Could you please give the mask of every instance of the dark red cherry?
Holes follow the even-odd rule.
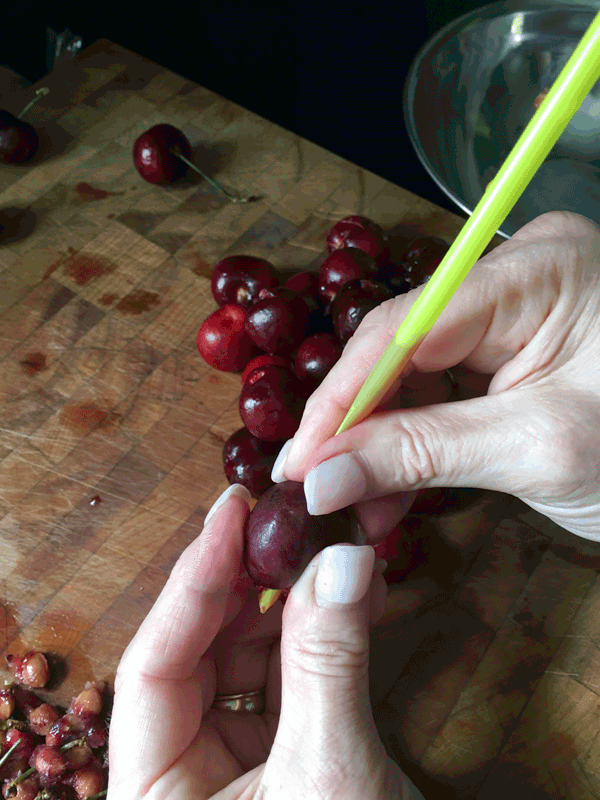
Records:
[[[242,307],[234,305],[225,305],[218,309],[206,319],[198,331],[197,346],[200,354],[209,365],[219,370],[235,372],[243,370],[251,359],[258,355],[259,351],[245,329],[246,312]]]
[[[225,258],[218,262],[213,271],[211,282],[211,287],[214,298],[219,305],[233,303],[248,308],[258,300],[261,289],[274,287],[278,285],[278,280],[273,266],[266,259],[245,255],[234,255]]]
[[[177,128],[165,122],[154,126],[140,135],[136,140],[133,147],[133,158],[135,166],[142,178],[153,184],[170,183],[184,175],[188,167],[175,153],[179,153],[189,160],[192,152],[190,143],[185,135]]]
[[[294,367],[298,377],[305,386],[308,394],[314,391],[341,356],[342,348],[334,335],[330,334],[317,334],[307,338],[301,345],[296,354]]]
[[[349,247],[332,252],[321,265],[319,271],[319,291],[322,301],[327,304],[331,302],[344,284],[352,280],[368,278],[376,279],[378,275],[378,266],[373,258],[357,248]]]
[[[389,253],[387,246],[383,229],[375,222],[365,217],[357,215],[352,215],[341,220],[332,227],[327,236],[327,244],[330,253],[337,249],[341,249],[345,247],[353,247],[361,250],[371,256],[381,265]]]
[[[288,360],[281,356],[268,354],[261,354],[248,363],[242,374],[241,378],[243,385],[248,379],[250,374],[260,369],[261,370],[268,366],[279,366],[290,369],[293,367]]]
[[[346,508],[328,515],[311,516],[308,512],[302,483],[289,481],[274,485],[258,500],[246,522],[244,534],[245,549],[244,558],[246,568],[250,576],[258,586],[276,589],[287,589],[293,585],[316,554],[329,545],[345,542],[352,543],[352,528],[350,514]]]
[[[281,442],[275,442],[258,439],[245,428],[241,428],[229,437],[224,446],[222,455],[225,474],[230,484],[238,483],[244,485],[254,498],[258,498],[272,485],[271,474],[274,464],[281,447]]]
[[[287,288],[281,287],[273,291],[272,296],[267,296],[253,305],[247,312],[246,325],[246,331],[256,345],[269,353],[284,351],[288,352],[297,346],[307,335],[309,320],[309,309],[301,295]]]
[[[305,403],[300,382],[294,373],[282,367],[271,366],[265,368],[264,375],[252,383],[247,382],[243,387],[240,397],[240,415],[245,426],[256,437],[271,441],[281,441],[291,438],[299,427]]]
[[[401,260],[401,264],[406,271],[407,280],[413,288],[427,282],[437,268],[449,249],[449,245],[443,240],[437,237],[430,237],[426,236],[414,239],[408,246]]]
[[[332,304],[331,313],[335,331],[341,343],[345,344],[355,332],[366,315],[381,303],[393,296],[391,291],[384,285],[376,281],[363,279],[349,282],[343,286]]]

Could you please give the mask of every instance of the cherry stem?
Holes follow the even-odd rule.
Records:
[[[171,152],[204,178],[211,186],[225,195],[232,203],[246,203],[255,201],[261,198],[259,196],[253,195],[247,198],[243,198],[233,195],[226,190],[218,183],[209,177],[184,156],[175,151],[171,151]]]
[[[0,759],[0,767],[4,764],[11,754],[16,748],[20,743],[20,739],[19,739],[12,745],[6,753],[4,753]]]
[[[76,739],[69,742],[61,746],[61,750],[65,751],[73,748],[74,747],[83,745],[87,742],[85,738],[79,738],[81,739]]]
[[[106,789],[94,795],[86,799],[88,800],[97,800],[107,794],[107,789]]]
[[[30,768],[15,778],[10,782],[6,788],[7,790],[20,783],[24,781],[28,777],[32,774],[36,772],[35,767],[30,767]]]
[[[259,594],[259,605],[260,613],[263,614],[271,608],[280,596],[282,594],[282,590],[270,589],[262,589]]]
[[[25,107],[17,116],[19,120],[33,105],[37,103],[40,98],[48,94],[50,90],[45,87],[43,87],[36,90],[36,95]]]

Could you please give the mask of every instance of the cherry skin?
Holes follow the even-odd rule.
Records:
[[[271,474],[274,464],[281,447],[281,442],[275,442],[258,439],[245,428],[241,428],[229,437],[224,446],[222,455],[225,474],[230,484],[239,483],[245,486],[254,498],[258,498],[273,485]]]
[[[232,303],[248,308],[258,301],[261,288],[273,288],[279,284],[273,266],[267,260],[248,255],[235,255],[226,257],[216,264],[212,274],[211,287],[214,298],[219,305]]]
[[[345,344],[355,332],[366,315],[381,303],[393,296],[391,291],[384,285],[376,281],[363,279],[351,281],[343,286],[332,304],[331,313],[335,331],[341,343]]]
[[[281,441],[291,438],[299,427],[305,403],[298,379],[294,373],[282,367],[271,366],[266,368],[263,376],[253,383],[248,382],[243,386],[240,398],[240,415],[245,426],[257,438],[272,441]]]
[[[264,296],[248,310],[246,321],[246,331],[257,346],[269,353],[283,352],[289,352],[303,340],[308,332],[309,318],[309,309],[301,295],[289,289],[283,287],[267,291],[272,296]]]
[[[348,247],[331,253],[321,265],[319,271],[319,293],[323,302],[328,305],[334,300],[342,285],[352,280],[368,278],[376,279],[378,275],[378,266],[373,258],[357,248]]]
[[[365,217],[357,215],[352,215],[341,220],[332,227],[327,236],[327,244],[330,253],[337,249],[352,247],[359,249],[371,256],[380,264],[384,261],[388,254],[388,250],[383,229],[375,222]]]
[[[237,372],[243,370],[250,360],[259,354],[257,348],[246,332],[245,328],[246,312],[242,307],[230,304],[218,309],[206,319],[198,331],[197,344],[199,353],[210,366],[223,371]]]
[[[133,147],[133,158],[135,167],[143,179],[153,184],[172,183],[186,173],[187,165],[174,154],[179,153],[189,160],[192,153],[190,142],[180,130],[173,126],[165,123],[161,123],[142,133],[136,140]]]
[[[333,334],[316,334],[307,338],[300,346],[296,354],[294,368],[298,377],[305,386],[307,395],[312,393],[322,381],[341,356],[343,349]]]
[[[401,259],[401,263],[407,274],[406,276],[409,283],[414,288],[428,281],[437,268],[449,249],[449,245],[443,240],[438,237],[425,236],[414,239],[408,246]]]

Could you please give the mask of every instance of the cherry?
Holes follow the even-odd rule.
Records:
[[[2,689],[0,692],[0,720],[5,720],[10,718],[14,712],[16,705],[14,697],[10,689]]]
[[[18,742],[18,745],[11,755],[12,760],[24,759],[28,761],[34,748],[34,739],[32,734],[25,730],[19,730],[16,728],[11,728],[6,734],[5,747],[9,749]]]
[[[22,656],[10,655],[5,656],[9,669],[19,683],[32,688],[42,688],[47,683],[49,675],[49,670],[47,661],[44,655],[40,652],[31,650]]]
[[[143,179],[153,184],[170,183],[181,177],[187,170],[185,163],[177,157],[176,153],[180,153],[189,160],[192,152],[190,142],[180,130],[169,124],[162,123],[154,126],[140,135],[136,140],[133,147],[133,155],[134,165]]]
[[[211,314],[203,323],[199,330],[197,338],[197,346],[200,354],[210,366],[223,371],[239,372],[259,353],[257,348],[245,329],[246,311],[240,306],[229,304],[221,307]]]
[[[105,781],[101,764],[95,759],[85,766],[73,772],[68,781],[75,791],[78,800],[85,800],[98,794],[104,789]]]
[[[35,129],[21,118],[38,99],[48,93],[50,89],[44,88],[37,89],[35,98],[16,116],[5,110],[0,110],[0,162],[11,164],[18,164],[27,162],[35,155],[39,146],[39,138]]]
[[[305,402],[302,396],[301,386],[295,374],[289,370],[281,367],[272,366],[265,369],[264,375],[252,384],[247,383],[243,386],[240,398],[240,415],[247,429],[256,437],[270,441],[280,441],[291,438],[299,426]]]
[[[307,393],[314,391],[341,356],[342,348],[334,335],[325,333],[310,336],[300,346],[296,354],[294,367],[298,377],[307,388]]]
[[[241,428],[229,437],[224,446],[222,455],[225,474],[230,484],[238,483],[244,485],[254,498],[258,498],[272,485],[271,474],[274,464],[281,447],[281,442],[267,441],[259,439],[245,428]]]
[[[31,711],[29,715],[29,721],[31,729],[38,735],[46,736],[53,724],[57,722],[61,715],[52,705],[44,703]]]
[[[214,298],[219,305],[233,303],[248,308],[258,300],[260,290],[264,288],[271,288],[279,284],[273,267],[267,260],[247,255],[235,255],[226,257],[217,263],[212,274],[211,287]]]
[[[44,782],[52,783],[68,771],[68,762],[66,757],[62,750],[56,746],[40,745],[34,749],[29,762],[32,767],[34,767]]]
[[[12,787],[10,779],[3,787],[2,792],[4,798],[10,798],[10,800],[36,800],[40,792],[40,783],[38,775],[32,775]]]
[[[284,357],[276,355],[265,354],[258,356],[248,363],[242,374],[242,383],[246,383],[251,373],[253,373],[257,370],[265,367],[274,365],[287,368],[291,368],[291,364]],[[255,381],[258,377],[258,373],[254,377]]]
[[[384,301],[393,297],[392,293],[384,284],[371,280],[362,279],[350,281],[343,286],[332,303],[331,312],[335,331],[340,341],[344,344],[351,338],[368,312]]]
[[[323,301],[328,304],[333,300],[343,284],[355,279],[374,278],[378,277],[378,267],[374,259],[363,251],[356,248],[348,247],[331,253],[321,265],[319,271],[319,293]]]
[[[96,686],[91,685],[87,685],[71,702],[70,707],[70,711],[75,714],[81,714],[90,713],[100,715],[102,708],[102,695],[100,691]]]
[[[439,237],[424,236],[413,239],[402,256],[401,262],[407,274],[407,280],[413,288],[427,282],[433,274],[450,248],[448,244]]]
[[[330,253],[337,249],[351,247],[359,249],[371,256],[380,264],[384,262],[389,252],[387,246],[383,229],[375,222],[365,217],[357,215],[352,215],[341,220],[332,227],[327,236],[327,244]]]
[[[331,544],[352,541],[350,514],[346,508],[328,515],[311,516],[308,512],[302,483],[289,481],[274,485],[259,499],[247,519],[244,532],[244,561],[248,573],[258,586],[274,589],[287,589],[295,583],[311,560],[320,550]]]
[[[326,313],[326,309],[319,293],[319,277],[318,273],[311,271],[303,271],[289,278],[286,282],[285,287],[297,292],[303,297],[309,308],[310,318],[308,335],[319,333],[329,333],[333,331],[330,316]]]
[[[289,289],[282,287],[271,291],[273,296],[265,296],[251,307],[247,312],[245,328],[248,334],[257,346],[270,353],[292,350],[304,339],[308,330],[309,318],[309,309],[301,295]]]
[[[106,743],[107,735],[106,729],[99,717],[95,713],[83,712],[79,714],[69,713],[64,715],[55,723],[51,727],[45,739],[47,745],[60,746],[74,739],[85,738],[91,748],[101,747]]]

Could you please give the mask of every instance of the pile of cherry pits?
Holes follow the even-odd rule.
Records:
[[[354,214],[341,220],[330,229],[326,240],[329,253],[317,271],[302,271],[281,282],[273,265],[267,260],[247,255],[228,256],[215,265],[211,282],[212,294],[220,307],[203,322],[198,332],[197,344],[200,354],[210,366],[222,371],[241,372],[242,385],[239,408],[244,427],[235,432],[225,443],[223,450],[224,471],[230,483],[242,483],[256,499],[272,486],[271,471],[281,447],[298,429],[306,401],[341,356],[343,348],[368,312],[383,302],[423,283],[432,275],[449,248],[448,244],[438,237],[420,236],[410,242],[398,263],[391,262],[388,238],[377,222]]]
[[[90,800],[102,797],[106,794],[108,729],[103,714],[106,703],[105,687],[102,683],[88,682],[80,693],[73,698],[66,712],[40,698],[32,689],[40,689],[46,686],[50,672],[47,659],[43,653],[31,650],[22,656],[8,655],[5,660],[15,680],[6,681],[0,692],[0,780],[3,797],[15,800]]]

